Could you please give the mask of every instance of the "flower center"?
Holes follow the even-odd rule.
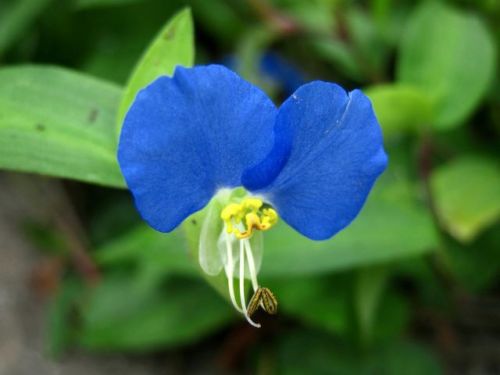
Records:
[[[242,239],[249,238],[252,234],[254,230],[259,230],[266,231],[276,224],[278,220],[278,213],[273,209],[263,204],[262,200],[252,197],[247,197],[240,203],[230,203],[221,211],[221,219],[225,222],[227,233],[233,233],[237,239]]]
[[[256,327],[260,327],[260,324],[254,322],[251,318],[252,314],[260,307],[268,313],[273,314],[277,313],[277,301],[269,289],[260,287],[257,278],[257,269],[250,240],[255,230],[266,231],[275,225],[278,220],[278,214],[274,209],[263,203],[261,199],[253,197],[246,197],[239,203],[228,203],[221,212],[220,216],[224,223],[224,228],[221,236],[225,244],[226,251],[224,267],[228,283],[229,296],[234,307],[243,314],[249,323]],[[238,274],[240,303],[237,304],[233,279],[235,275],[235,265],[233,261],[233,246],[236,242],[239,246],[239,267]],[[245,269],[248,270],[254,294],[247,306],[245,295]]]

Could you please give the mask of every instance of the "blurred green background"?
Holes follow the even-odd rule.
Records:
[[[2,201],[27,210],[25,215],[3,216],[8,223],[39,252],[30,285],[43,307],[43,356],[56,365],[79,353],[88,358],[116,358],[156,365],[149,373],[368,374],[500,374],[500,96],[497,64],[500,6],[496,0],[414,1],[280,0],[0,0],[0,168],[11,171],[0,174]],[[160,74],[170,74],[177,64],[187,65],[222,62],[265,90],[278,104],[301,84],[314,79],[336,82],[349,89],[361,87],[372,100],[382,127],[390,166],[376,185],[363,211],[351,226],[329,241],[315,242],[305,239],[283,224],[266,233],[261,280],[273,290],[280,304],[277,317],[257,315],[263,326],[259,331],[249,326],[201,275],[197,262],[191,220],[171,235],[156,233],[141,221],[123,184],[115,157],[117,136],[123,115],[138,89]],[[58,178],[22,177],[13,171],[46,175]],[[7,310],[0,310],[0,318],[7,322]],[[4,373],[16,373],[17,362]],[[0,362],[7,351],[0,350]]]

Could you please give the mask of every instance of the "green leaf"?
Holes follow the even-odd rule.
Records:
[[[0,5],[0,55],[22,36],[22,34],[45,9],[49,6],[52,0],[15,0],[5,5]]]
[[[265,280],[263,286],[269,287],[277,298],[279,305],[279,314],[284,314],[292,316],[307,324],[338,335],[346,335],[349,331],[352,324],[350,299],[351,291],[351,287],[349,282],[344,275],[326,276],[323,275],[318,277],[312,277],[290,278],[274,280]]]
[[[364,344],[368,344],[372,339],[374,327],[381,299],[388,280],[388,272],[387,267],[380,266],[378,267],[367,267],[360,270],[357,275],[355,287],[354,300],[354,304],[359,326],[361,340]]]
[[[344,272],[333,275],[310,276],[297,278],[263,279],[263,286],[270,287],[278,301],[280,314],[290,315],[311,327],[315,327],[343,338],[354,341],[361,334],[362,343],[367,347],[371,347],[399,336],[407,325],[410,314],[403,298],[390,290],[382,294],[385,287],[387,278],[386,267],[363,268],[360,272]]]
[[[344,42],[330,38],[320,39],[318,38],[311,41],[311,48],[315,51],[317,55],[326,60],[326,62],[330,63],[333,68],[340,71],[348,77],[359,81],[363,79],[363,73],[361,69],[354,53]]]
[[[117,118],[117,131],[119,132],[126,114],[138,91],[145,87],[158,77],[164,75],[172,75],[176,66],[192,66],[194,59],[194,45],[193,28],[191,12],[188,8],[181,11],[176,15],[165,25],[154,39],[134,69],[125,88],[123,96],[120,105]]]
[[[382,343],[387,343],[401,337],[408,326],[412,317],[412,310],[409,305],[407,296],[399,294],[389,289],[380,300],[377,308],[374,312],[372,329],[370,337],[371,341],[366,342],[373,347]]]
[[[213,39],[217,40],[217,45],[232,48],[234,48],[234,44],[238,41],[245,27],[245,19],[238,12],[233,3],[229,3],[224,0],[212,0],[208,2],[205,0],[190,0],[189,3],[192,8],[198,25],[200,25],[204,34],[206,33]],[[238,4],[239,7],[245,7],[245,4]]]
[[[400,134],[407,132],[416,132],[432,123],[433,116],[432,102],[423,91],[413,87],[397,84],[386,84],[368,87],[365,91],[366,95],[371,99],[375,112],[383,130],[385,137]]]
[[[392,0],[375,0],[370,3],[371,14],[378,33],[383,40],[392,47],[392,46],[396,46],[400,39],[401,31],[404,27],[407,17],[408,9],[411,9],[409,4],[404,3]]]
[[[90,9],[100,7],[112,6],[116,6],[127,5],[135,3],[144,2],[144,0],[77,0],[74,5],[76,9]]]
[[[495,45],[489,33],[479,18],[472,14],[463,12],[443,3],[427,1],[423,3],[410,18],[407,29],[401,42],[396,76],[401,83],[412,85],[431,95],[435,104],[436,117],[434,125],[439,129],[447,129],[460,125],[475,109],[493,81],[496,57]]]
[[[442,373],[441,366],[437,357],[426,347],[407,341],[396,341],[386,345],[376,347],[372,350],[365,352],[357,350],[343,341],[336,340],[320,331],[296,331],[280,336],[280,340],[276,346],[277,354],[277,373],[290,375],[295,374],[359,374],[364,375],[373,374],[396,375],[404,374],[413,375],[437,375]]]
[[[274,1],[279,4],[280,13],[282,10],[284,14],[292,18],[293,22],[297,23],[312,33],[320,35],[328,34],[335,30],[335,17],[337,13],[341,11],[339,2],[334,1],[314,0],[308,1]]]
[[[347,31],[349,43],[357,57],[356,57],[362,68],[367,79],[371,81],[379,81],[383,80],[383,70],[389,55],[388,56],[389,49],[382,37],[378,32],[373,18],[367,13],[365,9],[360,6],[350,6],[345,11],[345,15],[339,16],[344,18],[345,26],[340,26],[339,28],[345,27]]]
[[[447,250],[445,254],[446,264],[452,272],[454,276],[460,283],[462,288],[473,293],[478,293],[492,288],[498,283],[500,276],[500,258],[498,255],[498,249],[500,249],[500,222],[488,229],[479,236],[473,243],[465,245],[449,240],[444,241]]]
[[[228,322],[234,315],[229,306],[206,285],[192,280],[171,280],[162,288],[141,288],[136,285],[136,279],[130,274],[107,276],[92,292],[82,310],[83,323],[79,342],[86,348],[94,350],[113,350],[144,351],[167,346],[175,346],[191,343],[215,330]]]
[[[470,242],[484,229],[493,224],[500,217],[500,167],[497,162],[488,158],[476,156],[463,156],[435,170],[431,176],[431,184],[434,203],[439,219],[452,236],[463,242]]]
[[[44,174],[58,177],[69,178],[108,186],[123,187],[124,183],[116,159],[116,140],[114,121],[121,91],[117,86],[66,69],[46,66],[21,66],[0,69],[0,168]]]
[[[81,297],[83,287],[81,283],[75,279],[66,279],[50,303],[47,318],[47,348],[51,356],[58,357],[73,343],[75,333],[72,325],[72,321],[74,310],[77,300]]]
[[[109,242],[97,249],[94,256],[99,265],[106,267],[114,267],[125,264],[134,264],[138,269],[139,275],[138,277],[143,285],[155,285],[166,277],[171,275],[198,276],[199,272],[186,250],[186,247],[180,232],[177,231],[167,234],[155,231],[144,223]]]
[[[433,351],[420,344],[406,341],[400,342],[393,342],[381,348],[371,359],[370,368],[372,369],[368,373],[374,373],[392,375],[406,374],[409,375],[419,375],[423,374],[430,375],[438,375],[444,373],[438,357]]]
[[[276,38],[276,35],[266,27],[261,26],[251,28],[243,35],[238,43],[238,47],[235,52],[235,63],[238,74],[246,80],[259,87],[271,97],[276,96],[276,83],[268,78],[263,76],[260,65],[260,62],[265,52]]]

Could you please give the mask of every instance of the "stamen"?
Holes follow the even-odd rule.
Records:
[[[232,202],[226,205],[220,213],[220,217],[224,223],[224,233],[220,235],[219,249],[224,252],[222,241],[225,241],[227,255],[223,263],[227,278],[229,294],[232,303],[236,310],[243,314],[248,322],[259,329],[261,325],[253,321],[251,317],[260,306],[268,313],[273,314],[277,311],[277,301],[268,289],[259,287],[257,276],[256,258],[259,263],[262,249],[261,237],[255,237],[258,254],[255,259],[250,240],[256,230],[265,231],[274,226],[278,220],[278,213],[259,198],[249,196],[243,199],[238,203]],[[239,283],[240,305],[235,295],[234,276],[235,271],[233,252],[236,239],[239,243]],[[251,281],[254,293],[248,305],[246,304],[245,279],[245,261],[248,261],[248,277]]]
[[[278,219],[278,215],[275,210],[265,205],[260,199],[252,197],[244,198],[241,203],[230,203],[221,211],[221,219],[225,222],[228,233],[232,233],[239,239],[245,239],[251,237],[254,230],[259,230],[264,231],[269,229],[277,223]]]
[[[245,256],[244,245],[243,241],[240,241],[240,271],[239,275],[240,287],[240,296],[241,304],[245,317],[249,323],[255,327],[259,328],[262,326],[259,324],[254,322],[249,316],[247,312],[245,297],[245,279],[244,274],[245,266],[244,262]]]
[[[267,288],[259,288],[262,290],[261,295],[262,300],[263,304],[263,308],[268,314],[275,315],[277,312],[278,307],[278,303],[275,297],[271,291]]]
[[[258,288],[254,293],[250,300],[247,308],[247,312],[249,316],[251,316],[257,311],[258,307],[262,304],[261,300],[262,294],[262,288]]]
[[[225,266],[226,275],[228,283],[228,288],[231,301],[236,310],[243,314],[243,310],[237,305],[234,290],[234,282],[233,278],[234,270],[234,265],[232,257],[232,244],[230,240],[230,236],[226,231],[225,238],[227,254],[227,262]]]
[[[274,315],[277,313],[278,303],[275,297],[271,291],[267,288],[263,287],[259,287],[255,292],[252,297],[248,305],[247,310],[248,315],[252,316],[260,305],[264,311],[265,311],[269,314]]]
[[[248,260],[248,266],[249,268],[252,285],[254,292],[256,292],[259,287],[258,285],[256,269],[250,242],[248,239],[243,239],[239,241],[243,242]]]

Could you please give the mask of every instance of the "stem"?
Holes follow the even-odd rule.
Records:
[[[274,29],[278,31],[281,35],[290,35],[299,33],[302,29],[302,26],[292,18],[287,15],[282,13],[279,9],[276,8],[266,0],[248,0],[249,5],[253,8],[258,15]]]
[[[89,246],[85,231],[65,190],[61,183],[57,182],[48,186],[48,198],[53,207],[54,218],[56,225],[66,238],[71,258],[76,269],[82,276],[86,282],[93,284],[100,280],[101,276],[97,266],[88,253]]]
[[[421,181],[424,189],[425,199],[435,223],[440,227],[440,222],[433,197],[430,179],[433,167],[432,162],[432,158],[434,150],[433,144],[431,136],[427,131],[422,136],[421,143],[418,154],[418,168]],[[431,268],[444,285],[455,294],[460,293],[458,286],[452,273],[447,263],[445,254],[443,252],[444,248],[440,247],[428,258]]]

